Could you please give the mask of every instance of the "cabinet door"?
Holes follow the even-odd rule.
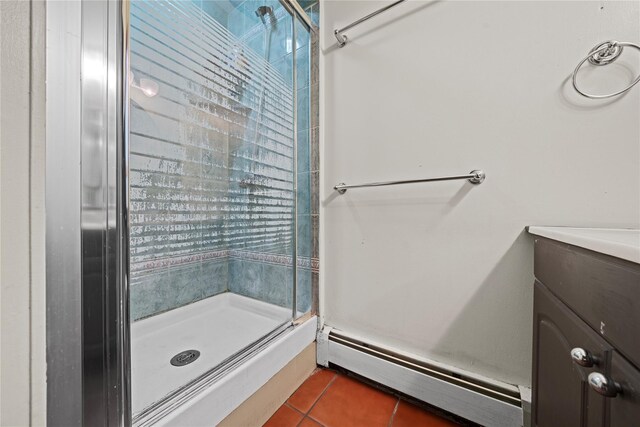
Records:
[[[618,384],[620,388],[620,392],[614,397],[608,398],[609,410],[609,427],[635,427],[640,426],[640,371],[631,364],[618,353],[614,352],[612,358],[610,380]]]
[[[554,296],[540,282],[536,282],[534,294],[534,335],[533,388],[533,425],[540,427],[603,427],[605,412],[605,398],[591,389],[587,382],[589,373],[596,371],[608,372],[608,364],[611,348],[603,339]],[[580,366],[572,360],[571,350],[575,348],[581,348],[588,352],[595,363],[592,367]]]

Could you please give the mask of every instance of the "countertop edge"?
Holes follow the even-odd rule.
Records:
[[[595,238],[591,236],[580,235],[580,231],[591,232],[597,230],[601,230],[605,231],[608,229],[600,228],[555,227],[549,226],[527,226],[526,229],[529,234],[547,238],[580,247],[600,253],[640,264],[640,244],[635,246],[620,242]],[[627,231],[631,233],[638,233],[640,230],[632,229],[609,229],[612,231]]]

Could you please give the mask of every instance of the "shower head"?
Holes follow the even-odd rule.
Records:
[[[272,7],[263,5],[257,8],[255,12],[256,16],[259,17],[262,22],[265,26],[270,25],[272,29],[276,29],[277,24],[277,20],[273,11]],[[268,23],[266,17],[268,15]]]

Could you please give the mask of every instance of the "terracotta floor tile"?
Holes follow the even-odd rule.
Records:
[[[322,425],[320,424],[308,417],[305,417],[302,422],[297,426],[300,427],[322,427]]]
[[[288,400],[288,404],[306,414],[320,396],[327,386],[336,375],[333,371],[323,369],[316,372],[305,381]]]
[[[387,427],[397,400],[397,398],[377,390],[369,386],[342,375],[338,375],[331,385],[318,401],[309,414],[310,417],[328,427],[355,427],[360,426],[373,427],[378,426]]]
[[[392,427],[454,427],[459,425],[452,422],[401,400],[394,417]]]
[[[264,427],[295,427],[299,424],[303,417],[303,415],[291,408],[285,404],[278,409],[274,414],[264,425]]]

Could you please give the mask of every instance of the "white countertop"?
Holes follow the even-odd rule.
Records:
[[[614,229],[592,228],[553,227],[539,226],[529,226],[527,231],[531,234],[559,241],[640,264],[640,229]]]

